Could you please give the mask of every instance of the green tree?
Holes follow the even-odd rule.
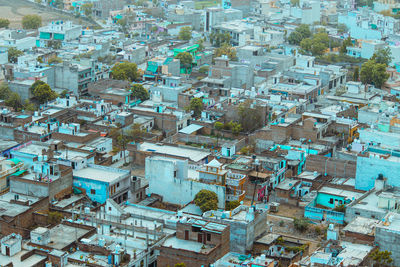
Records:
[[[124,80],[132,82],[136,80],[138,77],[137,66],[135,63],[125,62],[121,62],[123,63],[119,63],[115,64],[111,70],[111,75],[113,79],[120,80]]]
[[[391,266],[393,262],[393,259],[391,258],[392,252],[385,250],[386,251],[381,251],[378,249],[376,249],[368,256],[373,260],[374,264],[373,266],[380,267]]]
[[[9,97],[12,92],[9,88],[7,84],[3,82],[3,83],[0,84],[0,99],[5,100]]]
[[[311,36],[312,35],[308,25],[303,24],[299,26],[289,35],[288,40],[290,44],[299,45],[302,40],[306,38],[310,38]]]
[[[63,217],[61,213],[57,212],[49,212],[47,219],[47,222],[50,224],[55,225],[61,222],[61,221]]]
[[[202,38],[198,40],[197,39],[196,44],[197,44],[199,45],[198,50],[199,52],[203,51],[205,47],[204,46],[204,39]]]
[[[145,134],[145,131],[142,129],[140,124],[138,123],[134,123],[130,130],[129,129],[128,134],[130,137],[130,141],[138,142],[142,141]]]
[[[93,9],[93,3],[86,3],[81,5],[81,10],[84,12],[85,16],[89,16],[92,15]]]
[[[292,0],[290,1],[292,6],[299,6],[299,0]]]
[[[202,112],[204,108],[203,103],[201,98],[192,98],[190,101],[189,107],[188,109],[193,112],[193,116],[196,118],[200,117]]]
[[[389,47],[385,47],[387,48],[380,49],[376,51],[373,55],[371,59],[380,64],[384,64],[387,66],[389,65],[392,60],[392,55],[391,51]]]
[[[304,218],[299,218],[301,219],[296,218],[295,217],[293,221],[294,227],[294,228],[301,232],[304,232],[308,230],[309,226],[310,223],[308,219]]]
[[[342,54],[346,54],[347,52],[347,47],[353,46],[353,43],[350,36],[349,37],[344,40],[343,40],[342,44],[340,48],[340,53]]]
[[[214,128],[217,130],[222,130],[224,126],[224,124],[218,121],[214,123]]]
[[[224,44],[229,44],[231,39],[231,37],[229,33],[218,33],[214,32],[210,34],[210,41],[214,47],[219,47]]]
[[[65,89],[61,92],[60,96],[61,98],[65,98],[69,92],[69,91]]]
[[[180,60],[181,69],[182,68],[184,68],[186,73],[187,73],[187,70],[191,68],[193,62],[193,58],[191,54],[187,52],[179,52],[175,57],[175,58]]]
[[[49,57],[48,63],[50,64],[54,64],[61,63],[62,61],[62,59],[60,57],[54,56],[50,58]]]
[[[189,26],[184,26],[186,27],[182,27],[179,32],[178,38],[181,40],[183,40],[187,41],[191,39],[192,37],[192,28]]]
[[[199,73],[203,74],[207,74],[209,71],[209,66],[203,66],[199,68]]]
[[[13,107],[14,110],[18,111],[22,109],[23,105],[20,95],[18,93],[12,92],[6,100],[5,103],[8,106]]]
[[[36,105],[28,100],[25,100],[23,106],[24,110],[33,112],[37,110],[37,109]]]
[[[8,19],[0,18],[0,28],[8,28],[8,27],[10,23],[10,21]]]
[[[216,193],[215,192],[203,189],[204,190],[200,190],[195,196],[194,201],[197,206],[199,206],[203,213],[204,212],[211,210],[215,210],[218,209],[218,197]]]
[[[138,84],[134,84],[130,89],[132,92],[133,96],[137,99],[141,100],[142,102],[149,99],[149,92],[142,86],[144,85]]]
[[[323,32],[320,32],[316,34],[311,38],[306,38],[301,41],[300,44],[301,49],[306,53],[312,54],[314,56],[319,56],[323,55],[324,51],[329,47],[329,37],[327,33]]]
[[[348,32],[348,29],[346,25],[344,24],[339,23],[337,26],[338,33],[342,34]]]
[[[373,60],[371,59],[366,62],[361,66],[360,77],[361,82],[365,84],[372,84],[377,88],[381,88],[384,83],[386,82],[390,75],[386,72],[386,67],[388,66],[382,63],[377,63]]]
[[[237,58],[237,56],[236,49],[227,43],[224,43],[223,45],[215,50],[215,57],[221,57],[222,55],[226,55],[231,60],[236,60]]]
[[[11,63],[16,63],[19,56],[21,56],[25,53],[13,47],[10,47],[8,50],[8,61]]]
[[[357,65],[354,70],[353,77],[353,81],[358,81],[359,79],[359,68]]]
[[[33,90],[32,92],[34,99],[38,101],[38,103],[42,104],[46,102],[50,101],[58,97],[57,93],[52,90],[48,84],[44,83],[44,84],[37,85]]]
[[[49,48],[56,49],[60,49],[62,47],[62,43],[61,40],[49,40],[47,43],[47,47]]]
[[[233,200],[235,201],[230,201],[226,203],[225,208],[225,210],[229,211],[234,209],[239,206],[240,206],[240,202],[237,200]]]
[[[241,103],[238,108],[238,113],[239,121],[243,130],[247,132],[250,131],[254,130],[260,127],[261,125],[261,111],[251,105],[251,101],[246,101],[242,103]]]
[[[42,24],[42,20],[40,16],[38,15],[25,15],[22,20],[22,27],[25,29],[38,29]]]

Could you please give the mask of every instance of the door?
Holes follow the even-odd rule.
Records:
[[[202,233],[198,233],[198,242],[201,243],[202,243],[203,238],[201,237],[203,237]]]
[[[185,240],[189,240],[189,231],[187,230],[185,230]]]
[[[10,256],[10,249],[7,245],[6,248],[6,256]]]

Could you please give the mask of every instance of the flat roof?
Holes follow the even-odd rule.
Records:
[[[90,231],[91,230],[84,229],[63,224],[58,224],[58,225],[50,229],[50,243],[47,245],[50,247],[61,250],[72,243],[77,239],[79,239]]]
[[[327,186],[323,186],[318,192],[332,195],[341,196],[351,200],[360,198],[363,194],[358,192],[341,189],[331,187]]]
[[[162,246],[166,247],[170,247],[175,249],[179,249],[189,251],[193,251],[191,252],[206,254],[214,248],[214,246],[210,246],[209,244],[205,244],[189,240],[178,239],[175,235],[165,240],[164,244]]]
[[[190,124],[190,125],[180,130],[179,133],[190,134],[191,134],[203,128],[203,126],[195,124]]]
[[[380,221],[376,219],[366,218],[359,216],[358,216],[343,229],[343,231],[347,231],[366,235],[374,235],[374,231],[376,226]]]
[[[12,256],[13,257],[2,255],[4,254],[0,254],[0,266],[8,266],[11,262],[13,267],[21,267],[34,266],[46,258],[45,256],[37,255],[39,254],[34,254],[22,261],[21,260],[21,256],[27,253],[29,251],[23,250]]]
[[[129,175],[129,171],[127,171],[119,169],[106,167],[102,166],[98,166],[94,167],[89,165],[89,166],[79,170],[74,170],[73,172],[73,176],[76,177],[87,179],[100,181],[109,183],[119,179],[123,177],[124,176]]]
[[[179,146],[179,147],[167,145],[166,144],[160,145],[152,143],[144,142],[140,144],[139,149],[141,151],[147,151],[162,154],[181,157],[182,158],[187,158],[191,160],[192,161],[197,162],[209,156],[210,152],[204,150],[187,148],[188,147],[183,147]]]

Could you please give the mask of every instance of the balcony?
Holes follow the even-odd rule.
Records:
[[[246,175],[234,173],[228,172],[226,178],[226,185],[229,186],[237,187],[245,182]]]
[[[226,194],[226,201],[242,201],[244,199],[245,195],[245,191],[243,190],[236,190],[236,193],[234,194]]]

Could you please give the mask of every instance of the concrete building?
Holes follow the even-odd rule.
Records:
[[[391,257],[393,260],[393,265],[400,265],[400,255],[399,251],[400,237],[400,215],[397,213],[391,213],[386,214],[388,215],[376,226],[375,231],[375,242],[379,247],[381,251],[387,250],[392,253]]]
[[[175,236],[168,237],[160,247],[160,254],[157,259],[157,266],[166,267],[182,262],[188,265],[192,264],[195,266],[208,265],[215,262],[218,259],[229,252],[230,235],[229,234],[229,226],[224,224],[197,218],[187,218],[183,217],[177,224],[177,230]]]
[[[153,157],[146,158],[145,171],[145,176],[149,183],[148,193],[150,194],[154,193],[163,197],[163,201],[179,205],[185,205],[192,201],[197,193],[201,190],[204,189],[212,191],[216,193],[218,197],[218,208],[225,208],[225,202],[227,199],[227,190],[223,182],[221,181],[214,183],[207,183],[200,179],[200,173],[188,165],[188,161],[180,160],[171,158]],[[165,191],[165,188],[169,188],[168,192]]]
[[[157,84],[153,87],[151,87],[149,91],[154,94],[158,94],[162,97],[162,101],[173,102],[178,102],[178,95],[191,87],[191,84],[186,84],[182,82],[182,78],[181,77],[169,76],[162,76],[162,79],[161,84]]]
[[[239,20],[243,18],[243,12],[239,10],[233,9],[225,9],[214,7],[210,8],[205,9],[204,27],[204,31],[207,32],[211,32],[212,28],[215,26],[220,24],[224,22],[235,20]]]
[[[47,43],[51,40],[52,41],[69,42],[77,39],[82,33],[82,26],[73,24],[72,21],[53,21],[47,25],[39,28],[39,38]]]
[[[250,40],[254,38],[254,28],[253,24],[239,20],[230,20],[232,21],[223,22],[215,25],[211,27],[211,32],[216,33],[228,34],[231,36],[230,43],[234,46],[239,46],[246,45]]]
[[[86,191],[86,193],[91,200],[102,204],[106,202],[106,199],[110,198],[114,200],[115,202],[120,203],[128,199],[128,193],[130,186],[130,172],[125,170],[91,164],[88,165],[88,166],[79,170],[75,170],[73,173],[73,185]]]

